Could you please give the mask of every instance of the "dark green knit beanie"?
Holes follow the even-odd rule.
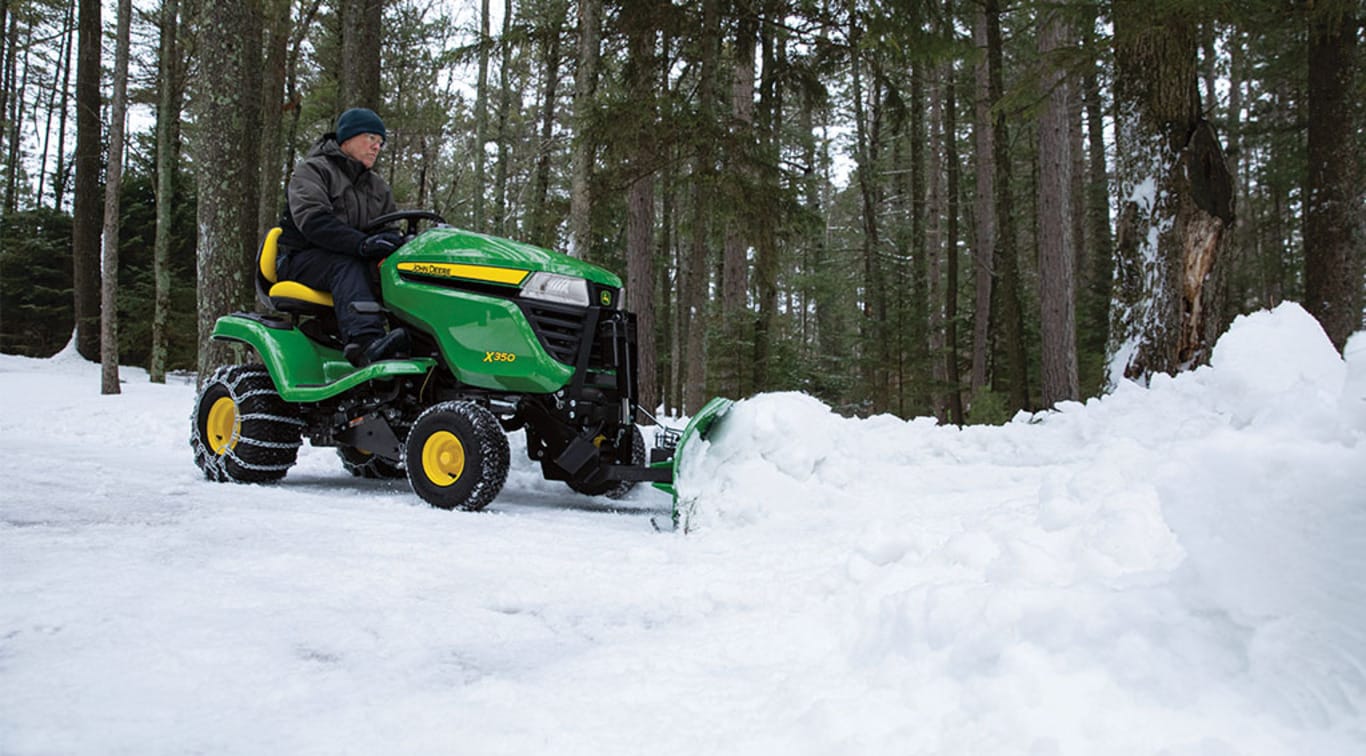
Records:
[[[372,110],[364,108],[351,108],[342,113],[337,122],[336,129],[336,139],[338,144],[344,143],[349,139],[360,134],[371,133],[377,134],[384,140],[387,136],[384,124],[380,117]]]

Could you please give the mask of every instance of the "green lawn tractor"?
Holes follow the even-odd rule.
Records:
[[[212,337],[247,344],[261,362],[221,367],[202,385],[192,419],[191,443],[196,463],[210,480],[253,483],[278,481],[295,462],[303,437],[315,446],[335,447],[343,467],[357,477],[406,478],[419,497],[442,509],[481,510],[497,496],[507,479],[510,453],[507,432],[524,430],[528,455],[540,464],[544,476],[586,495],[624,496],[639,481],[648,481],[671,493],[677,450],[712,424],[695,420],[683,433],[663,430],[650,450],[634,420],[638,409],[636,319],[622,308],[622,282],[615,274],[558,252],[450,227],[428,211],[402,211],[376,219],[372,228],[404,223],[406,243],[378,265],[382,310],[392,328],[406,328],[412,344],[408,356],[355,367],[342,356],[330,294],[276,277],[276,229],[268,236],[257,260],[257,297],[270,313],[237,312],[218,319]]]

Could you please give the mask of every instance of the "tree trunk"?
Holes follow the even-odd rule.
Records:
[[[1073,35],[1057,8],[1045,11],[1038,42],[1040,56],[1045,66],[1042,86],[1047,98],[1038,125],[1040,177],[1038,218],[1039,232],[1041,367],[1042,404],[1050,408],[1063,401],[1079,399],[1075,319],[1074,251],[1072,233],[1072,167],[1070,119],[1070,88],[1063,65],[1056,61],[1058,51],[1070,50]]]
[[[861,360],[863,383],[876,410],[884,410],[890,403],[886,383],[882,378],[881,362],[873,352],[886,341],[882,338],[886,316],[881,269],[877,255],[879,240],[877,213],[879,203],[874,186],[876,129],[868,124],[862,73],[863,63],[860,49],[862,30],[855,0],[850,0],[847,7],[849,26],[849,41],[852,58],[851,78],[855,128],[855,157],[861,203],[863,280],[863,316],[860,322],[861,340],[865,350]]]
[[[774,25],[764,25],[762,36],[763,73],[759,108],[761,116],[757,134],[757,170],[753,172],[757,185],[760,213],[756,223],[755,293],[758,312],[754,330],[754,350],[753,385],[756,391],[772,389],[774,343],[779,333],[779,281],[781,261],[778,239],[778,225],[781,208],[777,199],[781,194],[778,165],[781,159],[780,141],[782,132],[783,96],[782,80],[779,72],[785,67],[785,38],[781,29]]]
[[[988,42],[985,8],[979,6],[974,18],[974,44],[978,51],[978,61],[975,66],[974,121],[973,125],[975,185],[973,218],[975,241],[973,252],[974,292],[973,345],[969,390],[974,394],[988,386],[990,358],[994,351],[991,329],[996,227],[994,200],[994,153],[991,112],[990,65],[986,53]]]
[[[954,424],[960,426],[964,423],[964,411],[959,363],[958,325],[959,234],[960,164],[957,144],[956,93],[956,73],[954,63],[948,65],[944,97],[944,126],[946,173],[946,219],[945,350],[944,357],[948,390],[948,418]],[[952,19],[951,2],[946,2],[945,15]]]
[[[1347,339],[1362,326],[1362,269],[1366,240],[1363,236],[1363,196],[1358,178],[1361,143],[1353,110],[1357,23],[1352,11],[1357,4],[1348,0],[1321,3],[1310,11],[1308,119],[1308,180],[1304,230],[1306,307],[1318,320],[1333,343],[1341,352]]]
[[[488,141],[488,76],[490,37],[490,0],[481,0],[480,23],[480,32],[478,40],[478,69],[474,117],[475,123],[474,156],[474,178],[475,188],[472,226],[476,232],[487,232],[485,213],[486,179],[486,162],[485,147]]]
[[[149,375],[151,382],[164,383],[167,357],[167,325],[171,308],[170,245],[175,178],[178,167],[178,126],[180,118],[180,82],[177,73],[179,54],[177,31],[179,8],[178,0],[164,0],[160,22],[158,109],[156,119],[156,156],[157,174],[156,197],[156,226],[153,257],[153,273],[155,286],[151,357]]]
[[[654,214],[654,163],[656,119],[654,102],[655,70],[656,9],[652,3],[650,8],[641,8],[624,19],[628,50],[625,75],[628,99],[634,104],[639,121],[632,131],[631,176],[627,191],[627,270],[626,283],[627,309],[636,314],[638,358],[637,376],[639,408],[654,413],[659,403],[657,390],[655,276],[653,236]]]
[[[947,81],[950,63],[932,66],[927,89],[929,106],[926,209],[926,239],[925,250],[927,277],[926,285],[928,366],[931,380],[929,396],[931,413],[942,421],[945,416],[946,404],[944,392],[948,382],[943,357],[945,315],[943,281],[943,262],[946,256],[944,218],[946,213],[943,183],[944,165],[944,102],[940,94]],[[951,247],[946,254],[953,254]]]
[[[363,107],[378,111],[381,107],[380,84],[380,44],[381,40],[383,0],[340,0],[342,13],[342,67],[340,85],[340,97],[343,108]]]
[[[1201,115],[1196,57],[1198,24],[1173,5],[1155,17],[1151,5],[1127,0],[1114,5],[1117,123],[1121,147],[1119,151],[1120,195],[1123,201],[1117,239],[1118,287],[1108,352],[1111,384],[1123,377],[1146,380],[1156,372],[1172,373],[1207,361],[1213,338],[1206,317],[1219,311],[1206,284],[1217,260],[1224,232],[1233,219],[1231,181],[1214,128]]]
[[[748,251],[751,240],[745,233],[752,234],[762,211],[755,207],[757,199],[747,188],[755,169],[755,133],[754,118],[756,37],[758,32],[757,11],[752,1],[742,0],[735,9],[737,15],[731,90],[731,151],[727,158],[727,173],[732,179],[727,194],[731,199],[726,217],[721,280],[721,308],[723,355],[718,361],[718,387],[723,394],[737,397],[745,394],[745,366],[751,362],[744,345],[748,308],[749,272]]]
[[[540,139],[537,154],[534,191],[531,202],[528,235],[533,242],[546,247],[555,246],[555,225],[548,202],[548,198],[551,175],[555,121],[561,50],[562,29],[568,8],[567,4],[558,6],[545,30],[543,43],[545,75],[541,112]]]
[[[596,84],[599,55],[601,0],[579,0],[579,33],[578,60],[575,79],[574,114],[575,132],[571,172],[570,244],[569,254],[587,260],[591,249],[591,204],[590,183],[596,149],[595,139],[590,131]]]
[[[1007,128],[1007,113],[999,106],[1003,93],[1003,53],[998,0],[985,0],[991,102],[996,106],[993,122],[993,149],[996,232],[994,263],[996,278],[994,289],[999,306],[993,308],[999,316],[995,323],[998,329],[998,342],[1004,357],[1004,380],[1010,408],[1017,411],[1029,408],[1029,396],[1026,349],[1020,287],[1020,279],[1013,218],[1012,175]]]
[[[197,258],[199,373],[201,381],[219,366],[236,362],[234,349],[209,337],[219,316],[244,308],[250,300],[250,266],[255,250],[247,245],[245,229],[254,228],[257,208],[250,195],[251,176],[240,156],[248,153],[248,129],[255,126],[247,116],[259,93],[249,94],[242,86],[251,59],[245,40],[252,39],[251,25],[260,23],[250,12],[249,0],[217,0],[204,6],[198,40],[201,67],[196,101],[198,121],[217,125],[211,132],[201,133],[195,144],[195,162],[198,167],[198,249]]]
[[[76,93],[77,131],[73,219],[73,270],[75,341],[78,353],[87,360],[95,361],[100,355],[100,236],[101,232],[100,175],[101,163],[100,114],[101,22],[99,0],[79,0],[78,60]]]
[[[284,178],[286,170],[282,146],[282,132],[285,103],[285,89],[291,7],[290,0],[266,0],[265,7],[266,38],[262,85],[261,114],[261,128],[258,141],[254,141],[259,147],[259,181],[256,238],[263,240],[270,229],[279,224],[283,203]]]
[[[102,270],[106,271],[101,290],[102,323],[101,328],[101,394],[120,394],[118,366],[119,352],[117,323],[119,248],[119,192],[121,187],[128,77],[131,15],[131,0],[119,0],[117,8],[116,46],[110,121],[110,143],[104,206]]]
[[[507,190],[512,154],[509,121],[512,114],[512,22],[514,10],[512,0],[505,0],[502,32],[500,39],[500,88],[497,121],[497,158],[495,178],[495,205],[492,225],[494,233],[506,236],[510,234],[507,224],[509,213]]]
[[[696,135],[698,141],[692,188],[693,224],[685,274],[684,296],[680,306],[680,333],[687,333],[684,356],[683,409],[684,413],[694,413],[702,407],[707,389],[707,349],[709,274],[708,248],[711,206],[710,197],[714,187],[713,151],[710,136],[715,110],[714,103],[720,43],[719,0],[703,0],[703,26],[700,33],[701,53],[698,94],[699,130]]]
[[[1110,194],[1101,94],[1098,78],[1099,62],[1087,62],[1082,79],[1082,95],[1087,127],[1087,174],[1085,184],[1087,247],[1080,256],[1085,262],[1081,277],[1085,294],[1080,300],[1086,314],[1078,318],[1087,325],[1079,339],[1079,347],[1094,357],[1103,357],[1108,339],[1109,312],[1114,272],[1114,246],[1110,223]],[[1088,17],[1083,32],[1088,48],[1094,41],[1094,18]],[[1090,384],[1088,390],[1098,389],[1100,384]]]

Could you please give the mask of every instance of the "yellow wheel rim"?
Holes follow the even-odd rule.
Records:
[[[234,401],[231,397],[225,396],[215,401],[210,409],[206,422],[207,443],[214,453],[220,455],[235,447],[239,434],[240,423],[237,415]]]
[[[453,484],[462,476],[465,465],[465,451],[462,443],[456,436],[448,431],[440,431],[428,437],[423,445],[422,454],[422,462],[425,475],[435,485],[445,487]]]

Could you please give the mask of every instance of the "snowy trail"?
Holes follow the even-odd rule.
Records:
[[[186,443],[194,387],[184,381],[156,387],[126,367],[122,396],[99,397],[98,367],[63,355],[47,361],[0,356],[0,541],[0,754],[17,753],[927,753],[1362,753],[1366,747],[1366,342],[1360,335],[1343,362],[1297,306],[1236,324],[1209,369],[997,428],[954,429],[887,418],[843,420],[809,397],[782,393],[745,400],[684,474],[683,491],[694,502],[688,534],[654,532],[651,517],[667,520],[669,498],[642,486],[622,503],[584,497],[541,479],[512,435],[514,467],[505,491],[484,514],[430,510],[400,481],[353,480],[329,450],[307,447],[282,485],[245,487],[204,482]]]

